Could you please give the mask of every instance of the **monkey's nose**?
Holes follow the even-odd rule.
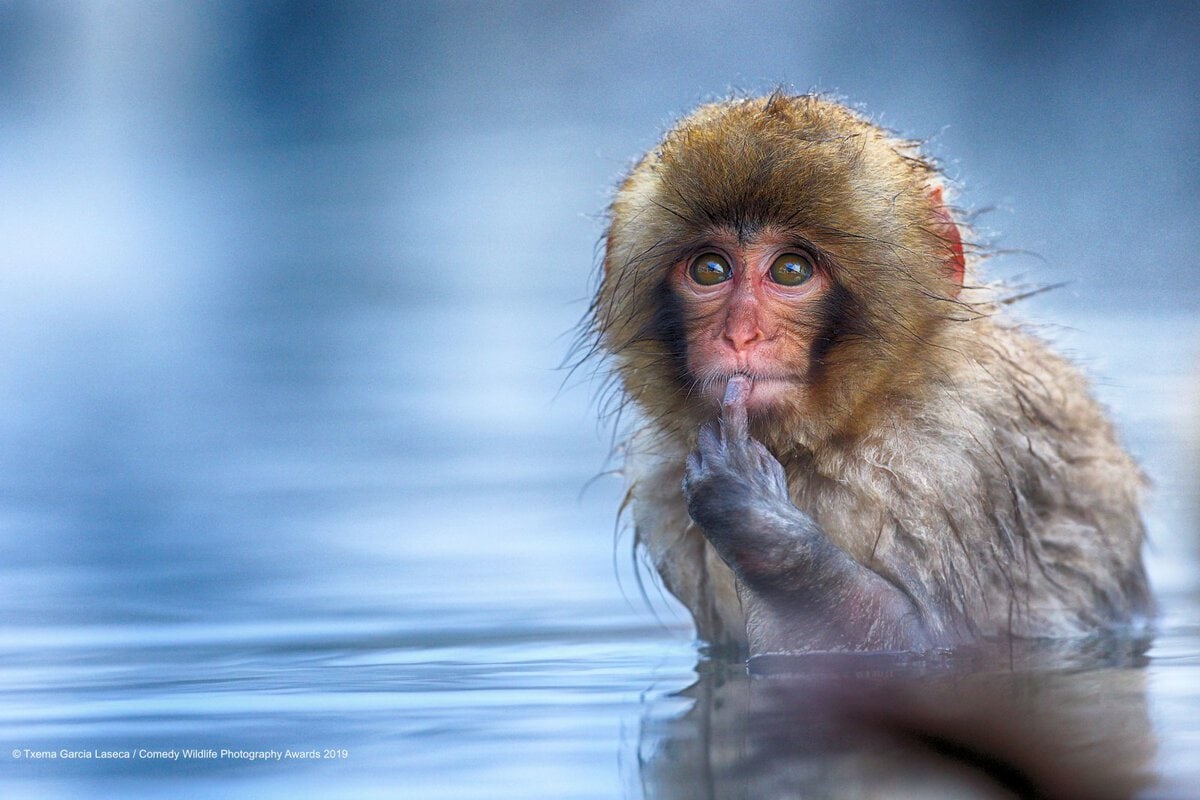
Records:
[[[736,324],[732,323],[726,325],[723,338],[732,349],[738,352],[753,349],[763,338],[762,332],[756,324]]]

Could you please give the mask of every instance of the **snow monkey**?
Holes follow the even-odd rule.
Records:
[[[1073,637],[1135,625],[1153,610],[1141,554],[1144,531],[1138,508],[1144,480],[1078,370],[1003,315],[1007,303],[980,282],[938,170],[918,149],[827,98],[776,94],[703,106],[677,124],[626,176],[612,201],[600,284],[589,317],[599,348],[611,355],[623,394],[639,410],[640,426],[625,444],[625,466],[635,534],[667,587],[692,612],[699,636],[714,646],[741,645],[753,654],[818,651],[925,651],[993,637]]]

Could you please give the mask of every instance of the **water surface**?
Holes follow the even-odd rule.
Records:
[[[695,650],[684,614],[647,586],[651,609],[639,594],[626,538],[614,540],[620,481],[601,477],[605,441],[594,425],[585,392],[557,391],[562,376],[549,369],[513,370],[506,390],[517,399],[493,398],[507,424],[489,433],[469,424],[491,404],[483,388],[398,370],[369,376],[370,387],[467,422],[457,435],[428,432],[440,422],[381,411],[384,401],[363,395],[306,393],[285,419],[255,424],[262,450],[239,449],[237,464],[216,465],[213,453],[187,453],[149,437],[134,454],[144,486],[130,486],[116,473],[101,487],[74,485],[66,458],[61,475],[6,473],[10,494],[23,502],[4,522],[0,735],[6,751],[129,751],[128,759],[0,757],[0,783],[11,796],[177,796],[178,791],[262,797],[293,795],[299,787],[330,797],[764,797],[762,762],[749,779],[727,746],[764,729],[754,712],[714,714],[713,707],[748,709],[777,679],[749,678],[740,665],[707,661]],[[1120,413],[1133,448],[1157,482],[1149,516],[1154,542],[1149,566],[1165,612],[1146,658],[1115,663],[1039,663],[997,673],[1058,700],[1045,711],[1121,701],[1104,730],[1125,740],[1148,797],[1186,797],[1199,776],[1193,756],[1200,731],[1200,639],[1182,443],[1182,376],[1159,373],[1149,353],[1198,332],[1187,320],[1161,326],[1161,338],[1133,337],[1130,322],[1085,320],[1094,364],[1122,377],[1100,388]],[[138,752],[183,751],[317,751],[324,759],[251,760],[243,755],[165,759]],[[830,775],[793,772],[798,754],[785,748],[766,763],[788,768],[775,781],[831,781]],[[397,308],[386,312],[397,329],[420,328],[420,310]],[[814,764],[840,763],[837,780],[863,779],[863,764],[820,758]],[[872,781],[912,776],[877,758]],[[394,428],[393,442],[354,434]],[[565,312],[544,315],[547,329],[562,324]],[[189,410],[234,423],[214,408]],[[1068,347],[1084,333],[1062,333]]]

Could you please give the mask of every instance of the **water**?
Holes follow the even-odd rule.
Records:
[[[1075,278],[1075,287],[1029,302],[1036,317],[1065,325],[1052,336],[1087,366],[1155,485],[1148,508],[1151,574],[1164,613],[1146,656],[991,664],[966,686],[941,666],[918,666],[908,716],[933,703],[970,712],[992,696],[1058,727],[1057,745],[1106,754],[1112,783],[1150,797],[1191,797],[1200,781],[1200,578],[1196,523],[1200,325],[1194,317],[1194,164],[1152,170],[1136,159],[1088,174],[1095,192],[1072,187],[1107,139],[1072,140],[1071,124],[1137,138],[1139,159],[1194,135],[1190,104],[1164,101],[1160,76],[1195,72],[1187,25],[1119,19],[1120,47],[1098,49],[1080,36],[1099,101],[1073,95],[1047,105],[1032,73],[1072,86],[1082,51],[1032,68],[975,18],[899,21],[864,39],[824,11],[794,22],[796,4],[765,4],[778,25],[719,20],[715,9],[679,21],[698,44],[667,66],[646,36],[676,24],[637,4],[592,12],[515,5],[494,21],[471,6],[410,3],[340,12],[340,6],[47,5],[0,4],[0,206],[0,795],[11,797],[763,798],[801,786],[836,790],[907,787],[944,792],[947,774],[886,745],[876,759],[845,743],[825,704],[828,674],[751,679],[742,666],[701,657],[684,614],[647,579],[645,601],[616,512],[622,497],[587,375],[557,371],[583,310],[605,188],[669,115],[735,81],[825,80],[922,134],[953,121],[942,140],[983,188],[974,202],[1013,204],[1019,229],[1063,231],[1045,279]],[[903,50],[907,71],[875,50],[916,33],[937,43],[932,52]],[[1002,51],[1008,74],[978,60],[961,25]],[[873,668],[834,687],[871,697],[890,670]],[[725,62],[711,31],[738,37],[737,53],[780,60]],[[631,38],[650,56],[603,71]],[[796,49],[817,28],[846,45]],[[1014,32],[1071,28],[1069,15]],[[320,757],[250,758],[252,753],[287,750]],[[1044,117],[1071,105],[1084,123]],[[926,74],[941,68],[947,79],[930,95]],[[1120,222],[1120,248],[1098,229]],[[880,742],[872,728],[850,742]],[[1112,111],[1134,94],[1131,114]]]
[[[508,376],[514,405],[480,395],[493,375],[475,376],[456,388],[438,375],[416,379],[403,368],[366,382],[467,421],[494,403],[507,418],[502,430],[428,433],[373,407],[369,398],[314,394],[261,435],[276,445],[240,451],[236,470],[207,463],[216,456],[142,455],[142,478],[153,490],[112,478],[103,506],[65,476],[41,509],[5,520],[0,677],[0,754],[0,780],[7,797],[207,795],[273,797],[304,791],[327,797],[738,797],[763,788],[729,766],[712,768],[728,744],[764,729],[753,711],[713,718],[713,695],[745,699],[771,683],[699,658],[682,614],[649,591],[659,617],[646,608],[636,588],[625,541],[612,540],[620,482],[602,477],[585,488],[604,461],[585,392],[557,392],[561,375],[533,364]],[[1104,357],[1091,360],[1122,379],[1101,389],[1119,411],[1133,447],[1158,483],[1149,519],[1156,542],[1150,566],[1164,609],[1162,624],[1144,662],[1068,670],[1054,664],[1018,670],[1017,677],[1046,691],[1081,692],[1086,705],[1126,696],[1106,729],[1131,736],[1125,750],[1148,750],[1146,797],[1187,797],[1200,775],[1193,756],[1200,732],[1200,629],[1195,620],[1195,559],[1187,532],[1180,397],[1185,383],[1149,355],[1200,335],[1189,320],[1165,321],[1153,339],[1133,335],[1139,323],[1111,318],[1088,320],[1065,340],[1084,339]],[[321,759],[249,760],[220,752],[315,751]],[[37,759],[25,751],[129,752],[129,757]],[[166,760],[140,751],[217,750],[217,757]],[[355,434],[393,425],[405,431],[395,444]],[[540,324],[562,328],[570,309],[551,309]],[[396,327],[422,325],[399,307],[389,312]],[[465,306],[458,313],[485,326],[484,309]],[[864,773],[843,764],[839,786]],[[786,751],[768,764],[794,765],[797,753]]]

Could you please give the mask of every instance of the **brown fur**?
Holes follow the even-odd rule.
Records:
[[[745,632],[731,573],[691,521],[680,490],[684,460],[699,427],[717,413],[686,369],[687,332],[668,278],[671,268],[718,233],[744,238],[769,229],[805,239],[827,258],[841,301],[835,318],[798,307],[793,324],[801,341],[819,337],[805,390],[771,418],[752,420],[752,432],[785,466],[793,500],[852,558],[905,590],[932,631],[966,635],[1075,636],[1143,616],[1152,608],[1140,554],[1144,534],[1138,508],[1142,478],[1079,373],[1035,338],[1001,316],[988,288],[976,286],[971,262],[961,288],[946,266],[950,245],[928,199],[941,177],[912,142],[896,139],[844,107],[819,97],[775,95],[703,106],[677,126],[629,172],[612,203],[602,278],[591,317],[600,348],[613,355],[623,391],[644,419],[627,444],[626,469],[636,534],[667,586],[693,612],[700,636],[712,642],[744,640]]]

